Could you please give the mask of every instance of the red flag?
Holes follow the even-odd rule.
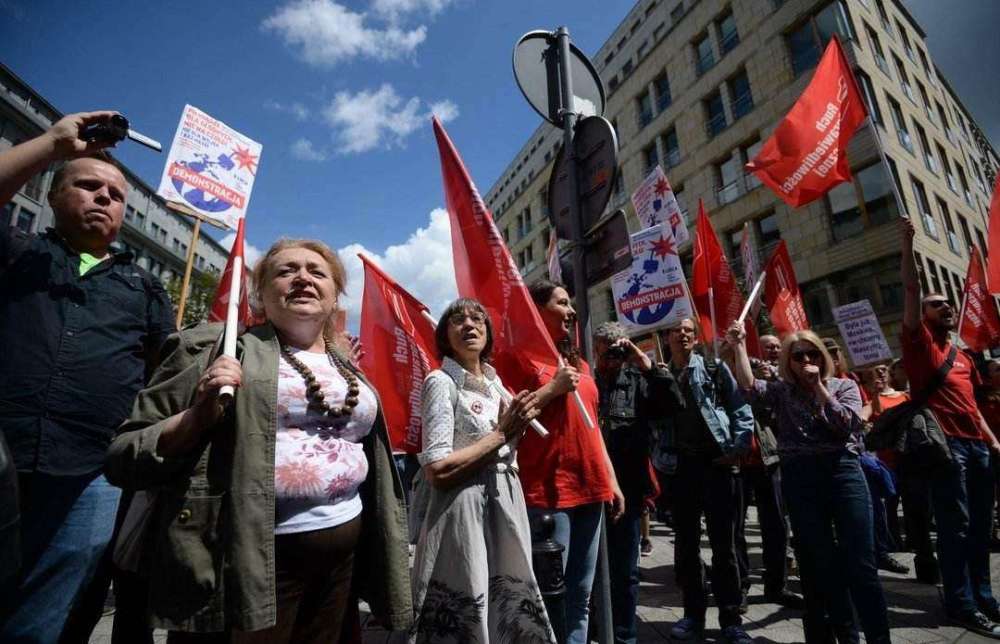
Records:
[[[987,261],[987,269],[988,291],[992,293],[1000,294],[1000,172],[997,172],[990,208],[988,230],[987,249],[983,250],[988,254]]]
[[[489,312],[494,328],[494,363],[502,379],[515,390],[537,387],[538,366],[545,365],[555,367],[558,362],[558,354],[507,248],[456,149],[438,119],[434,117],[433,126],[440,155],[447,209],[450,216],[454,265],[459,295],[477,299]]]
[[[772,324],[780,337],[799,330],[809,329],[809,325],[791,261],[784,240],[781,240],[765,266],[766,275],[764,284],[765,294],[765,302],[769,310]]]
[[[239,322],[244,328],[252,326],[258,322],[251,310],[248,303],[249,270],[245,262],[244,249],[244,218],[239,219],[235,238],[233,242],[224,272],[220,281],[207,319],[214,322],[226,322],[232,278],[232,273],[234,258],[239,257],[242,263],[239,310]]]
[[[830,41],[810,83],[790,111],[762,147],[760,152],[746,167],[788,204],[794,207],[805,205],[820,197],[836,185],[851,179],[846,152],[847,145],[856,129],[867,118],[867,111],[855,78],[835,36]]]
[[[697,220],[693,254],[693,262],[692,297],[699,316],[703,339],[706,343],[712,341],[717,335],[721,338],[725,336],[725,331],[739,317],[744,301],[711,223],[704,209],[702,201],[699,199],[699,211]],[[716,324],[719,330],[718,334],[713,327],[709,302],[709,287],[712,288]]]
[[[978,352],[985,351],[1000,344],[1000,321],[993,298],[987,287],[985,270],[978,249],[973,245],[967,272],[964,290],[964,300],[959,335],[971,350]]]
[[[415,454],[422,450],[422,435],[421,396],[424,377],[440,365],[435,348],[434,325],[424,314],[428,308],[400,286],[363,255],[359,254],[365,268],[365,277],[362,304],[360,339],[365,352],[361,359],[360,367],[380,396],[385,419],[393,449]]]

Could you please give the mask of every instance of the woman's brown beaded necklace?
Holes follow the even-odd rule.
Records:
[[[306,395],[310,406],[316,407],[325,415],[332,418],[349,417],[358,403],[360,390],[358,378],[354,374],[343,362],[333,349],[332,343],[327,339],[326,344],[326,352],[332,366],[334,366],[347,383],[347,392],[343,405],[335,407],[330,405],[324,400],[325,396],[315,375],[303,362],[293,355],[287,345],[280,344],[281,352],[285,359],[304,379],[306,383]]]

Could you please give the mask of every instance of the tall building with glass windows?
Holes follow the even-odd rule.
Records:
[[[918,222],[915,246],[924,290],[940,291],[958,304],[971,245],[984,251],[990,193],[1000,158],[928,55],[924,31],[900,2],[888,0],[640,0],[592,58],[609,92],[605,116],[615,125],[620,145],[620,176],[606,214],[624,207],[633,233],[638,227],[628,196],[657,163],[664,168],[692,228],[699,198],[703,201],[735,271],[741,275],[739,238],[746,222],[762,262],[780,239],[787,241],[812,326],[823,335],[836,335],[831,309],[841,304],[868,298],[879,315],[890,343],[897,348],[902,305],[899,234],[893,221],[898,214],[891,181],[897,183],[905,211]],[[865,95],[875,125],[860,127],[847,151],[855,181],[838,186],[825,197],[803,208],[791,209],[744,169],[807,85],[831,35],[838,34]],[[546,186],[562,132],[543,122],[485,196],[526,282],[546,275],[545,254],[549,232]],[[589,288],[593,324],[615,317],[608,281]],[[876,145],[876,130],[888,160],[882,164]],[[691,245],[681,251],[690,277]]]
[[[117,240],[119,246],[134,253],[138,263],[166,283],[183,275],[194,225],[189,219],[166,208],[163,200],[155,194],[155,190],[130,170],[118,163],[129,185],[124,221]],[[10,69],[0,62],[0,152],[44,132],[63,115]],[[16,226],[27,232],[38,233],[53,225],[53,215],[46,198],[54,171],[50,168],[31,179],[0,212],[0,225]],[[228,257],[228,251],[212,238],[204,234],[199,237],[194,259],[194,271],[222,272]]]

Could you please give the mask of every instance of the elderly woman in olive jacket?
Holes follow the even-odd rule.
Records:
[[[289,256],[314,260],[292,241],[275,244],[254,275],[269,322],[252,328],[238,339],[237,361],[218,357],[221,324],[210,324],[184,330],[170,337],[163,349],[164,360],[149,385],[138,397],[131,415],[109,450],[107,476],[114,484],[131,490],[155,490],[154,512],[143,541],[142,571],[150,581],[149,609],[153,626],[173,631],[246,633],[279,626],[285,613],[276,589],[276,509],[275,460],[279,389],[279,357],[289,344],[308,350],[314,332],[329,335],[328,317],[312,328],[301,323],[329,313],[331,295],[334,304],[343,287],[343,270],[333,253],[318,253],[331,265],[325,269],[272,267]],[[378,621],[394,631],[408,628],[412,615],[403,491],[394,464],[380,404],[370,431],[360,440],[368,470],[358,492],[362,502],[360,535],[354,547],[353,592],[367,601]],[[228,407],[218,405],[217,392],[223,384],[237,385],[236,395]],[[328,343],[331,364],[339,363],[365,385],[361,374]],[[336,281],[331,294],[326,279],[332,272]],[[305,249],[324,250],[310,242]]]

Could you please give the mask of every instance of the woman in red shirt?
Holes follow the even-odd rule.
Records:
[[[601,520],[604,504],[611,503],[611,521],[617,520],[624,510],[624,499],[608,456],[600,430],[596,425],[598,401],[598,392],[588,364],[580,357],[570,338],[570,331],[575,326],[576,314],[564,285],[542,279],[530,286],[529,291],[549,334],[563,358],[563,365],[557,369],[548,365],[539,365],[538,405],[542,410],[539,420],[551,434],[545,439],[532,432],[525,433],[518,452],[521,479],[529,517],[533,518],[549,513],[555,521],[554,539],[564,546],[565,612],[567,644],[585,644],[587,640],[589,599],[596,567]],[[571,394],[577,391],[595,425],[588,428]]]

